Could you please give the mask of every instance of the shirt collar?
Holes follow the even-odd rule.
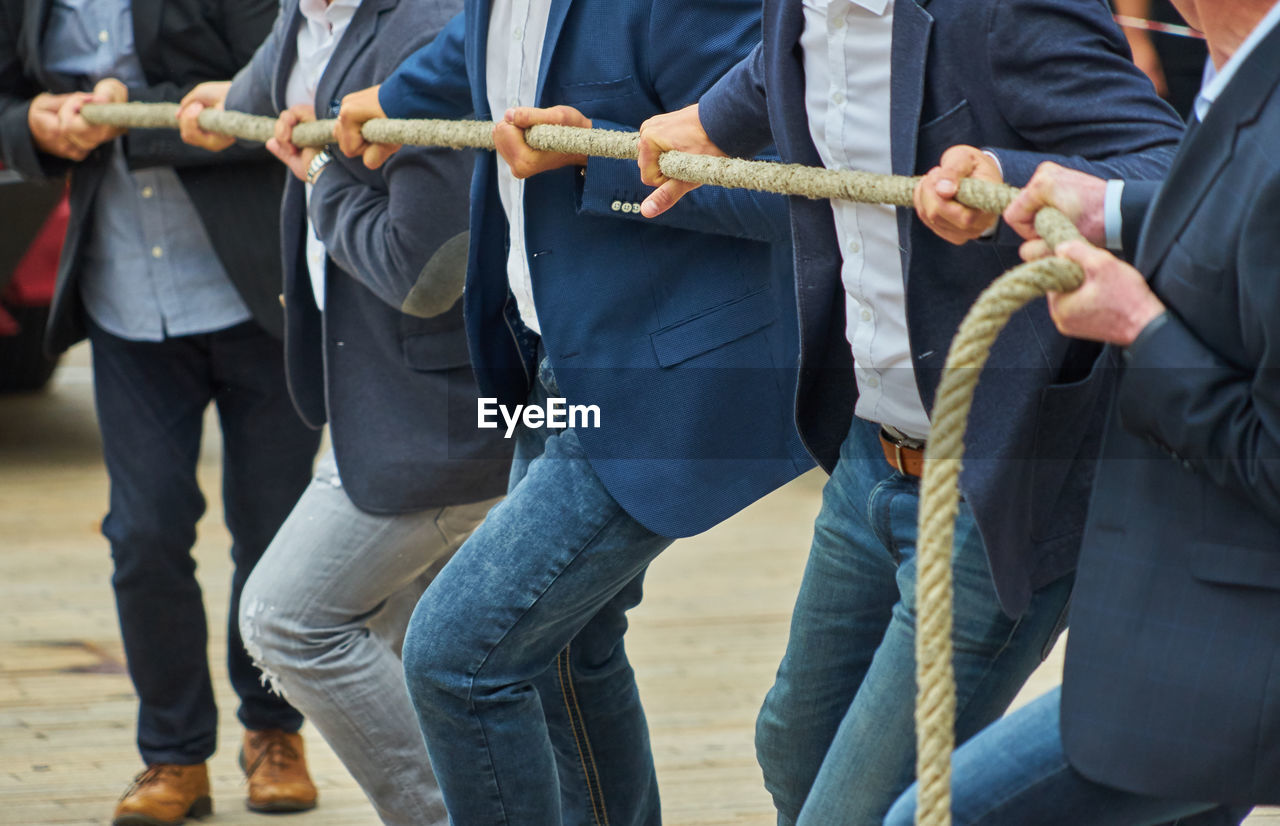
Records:
[[[1195,102],[1194,106],[1196,117],[1203,121],[1212,105],[1230,82],[1242,64],[1265,38],[1280,24],[1280,3],[1277,3],[1254,29],[1222,68],[1215,70],[1211,62],[1205,71],[1205,84]]]

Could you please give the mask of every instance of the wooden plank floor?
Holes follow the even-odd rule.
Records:
[[[71,354],[48,394],[0,399],[0,825],[105,823],[117,797],[140,766],[133,744],[134,697],[124,670],[110,588],[108,550],[97,530],[107,497],[93,413],[87,354],[82,347]],[[773,822],[770,800],[762,787],[751,744],[754,717],[780,656],[823,480],[814,473],[784,488],[708,534],[678,544],[653,564],[645,603],[635,611],[628,645],[649,715],[667,823],[677,826],[767,825]],[[234,760],[239,736],[223,664],[228,563],[226,534],[219,517],[216,431],[207,440],[200,469],[211,515],[201,523],[197,554],[213,638],[209,649],[222,713],[221,747],[212,762],[216,814],[207,824],[264,824],[265,820],[244,810],[242,781]],[[321,805],[316,811],[272,821],[291,826],[374,826],[377,821],[361,792],[314,732],[307,742],[313,773],[321,791]],[[1032,696],[1057,681],[1060,651],[1039,673],[1023,696]],[[1254,814],[1249,824],[1280,824],[1280,814]]]

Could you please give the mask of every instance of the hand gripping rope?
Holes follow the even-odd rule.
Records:
[[[1001,330],[1016,311],[1049,291],[1072,291],[1083,282],[1083,270],[1066,259],[1052,257],[1014,267],[987,287],[965,317],[951,345],[933,409],[921,488],[917,558],[917,771],[919,791],[916,826],[950,826],[951,753],[954,747],[955,692],[952,641],[952,548],[966,425],[979,375]],[[911,207],[918,178],[707,156],[671,151],[660,156],[659,168],[669,179],[803,197]],[[363,135],[371,143],[493,150],[492,122],[378,119],[364,124]],[[637,158],[638,133],[538,124],[526,131],[526,140],[533,149],[627,160]],[[88,122],[122,128],[177,128],[177,104],[86,104],[81,111]],[[275,119],[207,108],[198,118],[203,130],[265,143],[273,134]],[[1019,191],[1014,187],[972,179],[961,180],[957,201],[989,213],[1002,213]],[[1047,207],[1036,214],[1036,230],[1052,247],[1081,236],[1064,214]],[[292,138],[298,147],[319,147],[333,143],[334,120],[298,124]]]

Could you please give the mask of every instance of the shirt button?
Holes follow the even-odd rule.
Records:
[[[152,247],[151,252],[153,258],[160,259],[163,255],[163,248],[157,245]]]
[[[619,200],[614,200],[611,205],[611,210],[616,212],[622,210],[622,202]]]
[[[845,96],[841,91],[836,91],[831,95],[831,100],[836,106],[842,105],[845,101]]]
[[[523,38],[524,32],[521,27],[514,27],[512,34],[514,40],[519,41]]]
[[[515,108],[519,107],[519,102],[517,98],[512,97],[508,101],[508,108]]]
[[[871,311],[867,309],[862,309],[860,316],[862,321],[867,322],[872,321],[872,315]]]
[[[832,17],[830,25],[833,29],[838,30],[844,26],[846,14],[842,13],[838,13]]]
[[[144,186],[141,191],[141,197],[145,199],[149,199],[153,197],[154,193],[153,187],[149,186]]]
[[[847,249],[850,254],[856,254],[860,253],[861,249],[860,243],[856,240],[850,240],[847,245]]]
[[[98,33],[97,37],[100,43],[107,44],[110,38],[108,30],[102,30]]]
[[[876,376],[872,375],[867,377],[866,384],[868,387],[873,389],[879,387],[879,380]]]

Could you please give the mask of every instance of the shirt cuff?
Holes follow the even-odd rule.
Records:
[[[1104,216],[1105,238],[1106,247],[1110,250],[1117,253],[1123,252],[1122,229],[1123,224],[1121,206],[1124,184],[1124,180],[1108,180],[1106,186],[1104,200]]]
[[[992,159],[1001,175],[1001,179],[1004,180],[1004,175],[1003,166],[999,158],[993,151],[983,149],[983,153]],[[1000,226],[1000,218],[986,231],[979,237],[982,239],[988,239],[994,237],[998,231]]]

